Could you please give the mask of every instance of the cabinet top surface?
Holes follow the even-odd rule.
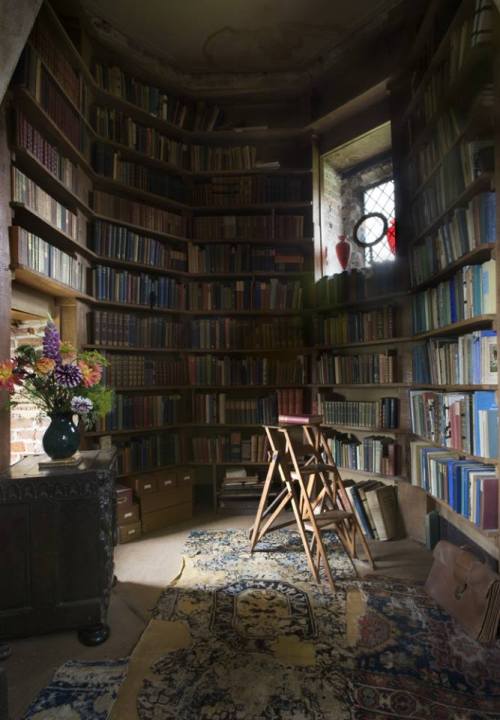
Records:
[[[84,451],[79,452],[81,459],[78,465],[73,466],[57,465],[50,467],[39,468],[39,462],[46,462],[50,459],[44,454],[25,457],[0,474],[0,481],[17,480],[38,478],[43,479],[67,479],[85,474],[110,471],[117,452],[115,447],[106,450]]]

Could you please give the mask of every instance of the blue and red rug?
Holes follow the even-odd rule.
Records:
[[[126,680],[124,667],[117,667],[111,690],[103,682],[96,695],[98,676],[76,690],[73,701],[64,688],[64,713],[56,706],[60,684],[54,683],[41,694],[25,719],[118,720],[400,720],[500,720],[500,644],[488,650],[472,640],[425,595],[423,588],[379,579],[360,581],[333,535],[328,540],[330,563],[338,585],[335,593],[312,582],[300,540],[295,533],[280,531],[267,537],[253,556],[249,555],[247,534],[242,531],[192,532],[186,544],[183,570],[178,580],[163,592],[151,621],[130,658]],[[81,701],[84,695],[104,714],[93,714],[89,704]],[[116,682],[121,685],[115,704]]]

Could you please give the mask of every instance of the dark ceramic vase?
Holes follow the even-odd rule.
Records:
[[[68,412],[55,412],[50,414],[51,422],[44,435],[42,442],[45,453],[53,460],[61,460],[69,458],[78,450],[80,442],[80,433],[78,428],[73,422],[73,414]]]

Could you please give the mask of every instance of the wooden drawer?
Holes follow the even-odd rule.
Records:
[[[120,484],[116,484],[116,496],[117,510],[121,508],[130,508],[133,503],[133,493],[131,488],[127,486]]]
[[[141,512],[143,515],[152,511],[169,507],[173,505],[177,505],[192,501],[192,486],[190,481],[186,481],[178,484],[176,483],[161,492],[151,493],[141,497]]]
[[[192,517],[192,503],[189,502],[157,510],[144,514],[142,518],[142,524],[143,532],[148,532],[162,528],[174,524]]]
[[[141,522],[136,523],[128,524],[118,526],[118,532],[119,544],[123,544],[138,539],[142,535],[141,528]]]
[[[156,473],[146,473],[146,474],[123,479],[124,484],[131,488],[138,497],[149,493],[157,492],[157,478],[155,477]]]
[[[118,505],[117,510],[117,522],[119,526],[140,522],[140,517],[139,504],[135,503],[135,504],[128,506],[122,506]]]

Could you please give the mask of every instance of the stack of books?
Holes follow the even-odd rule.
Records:
[[[262,491],[263,484],[257,475],[247,475],[246,468],[227,468],[219,493],[219,507],[229,511],[252,514],[256,511],[258,502]]]

